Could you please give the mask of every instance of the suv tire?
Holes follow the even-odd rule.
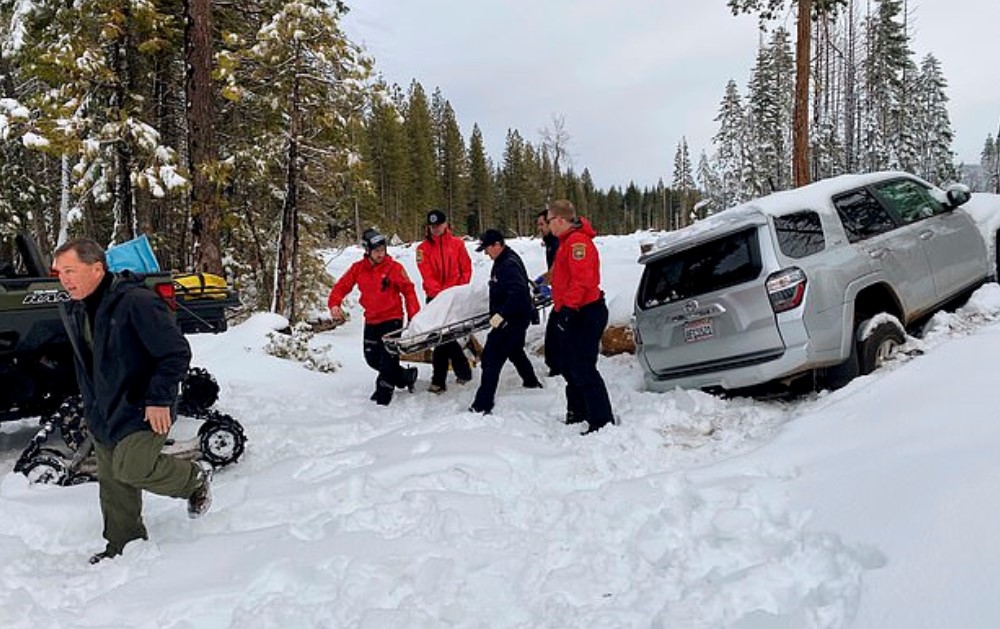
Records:
[[[873,372],[896,353],[896,349],[905,342],[904,332],[896,322],[883,321],[879,323],[868,333],[866,338],[858,342],[859,375],[865,375]],[[858,326],[858,330],[864,330],[869,321],[865,321]]]

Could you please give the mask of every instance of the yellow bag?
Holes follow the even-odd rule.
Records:
[[[217,275],[205,273],[193,273],[191,274],[179,275],[174,277],[175,294],[179,297],[184,297],[188,299],[225,299],[229,294],[227,284],[224,278]]]

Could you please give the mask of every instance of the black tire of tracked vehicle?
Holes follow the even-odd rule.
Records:
[[[39,484],[62,485],[66,484],[70,477],[69,469],[64,458],[57,453],[53,454],[50,449],[43,449],[24,465],[22,472],[31,484]]]
[[[241,425],[229,415],[215,412],[210,417],[199,429],[199,447],[203,459],[209,462],[215,467],[220,467],[237,462],[244,452],[246,444],[246,437]]]
[[[220,388],[214,377],[204,368],[197,367],[190,368],[181,386],[181,393],[179,405],[179,412],[185,415],[198,416],[206,411],[217,402]]]
[[[860,375],[870,374],[881,366],[896,353],[897,348],[905,342],[904,333],[896,323],[885,321],[876,325],[869,332],[866,338],[858,342],[858,355]],[[867,321],[858,326],[859,331],[866,326]]]
[[[89,435],[84,415],[82,396],[76,395],[67,398],[56,412],[58,416],[54,418],[63,440],[70,449],[75,452],[81,447]]]

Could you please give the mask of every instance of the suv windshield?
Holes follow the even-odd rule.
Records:
[[[752,227],[647,263],[639,289],[638,307],[644,309],[737,285],[754,279],[761,274],[762,265],[756,227]]]

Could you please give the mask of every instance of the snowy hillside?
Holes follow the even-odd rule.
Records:
[[[151,539],[128,546],[123,557],[91,567],[85,559],[102,546],[96,484],[73,487],[29,486],[22,475],[0,473],[0,627],[383,628],[494,627],[834,628],[997,627],[1000,615],[994,584],[1000,573],[1000,546],[991,534],[1000,506],[995,480],[1000,474],[1000,425],[990,393],[995,386],[994,355],[1000,351],[1000,286],[989,284],[959,313],[938,315],[907,356],[835,393],[813,395],[793,403],[719,398],[692,391],[645,393],[634,356],[600,359],[621,424],[584,437],[563,423],[562,381],[548,377],[542,390],[525,390],[511,368],[505,369],[492,416],[466,413],[476,382],[429,395],[430,365],[421,364],[416,393],[400,392],[387,409],[368,401],[375,375],[361,359],[361,317],[313,339],[341,369],[323,374],[263,353],[269,331],[284,321],[262,313],[224,334],[191,336],[196,364],[210,369],[222,386],[220,409],[242,420],[250,440],[244,460],[216,474],[214,507],[202,520],[188,521],[183,502],[147,495],[145,515]],[[639,235],[600,239],[613,318],[626,323],[638,277]],[[0,425],[0,466],[7,471],[36,426],[26,421]],[[513,242],[531,271],[542,271],[542,247],[528,240]],[[361,254],[351,248],[328,263],[336,276]],[[416,279],[412,247],[390,249]],[[475,282],[484,282],[490,260],[473,251]],[[191,431],[190,419],[175,429]]]

